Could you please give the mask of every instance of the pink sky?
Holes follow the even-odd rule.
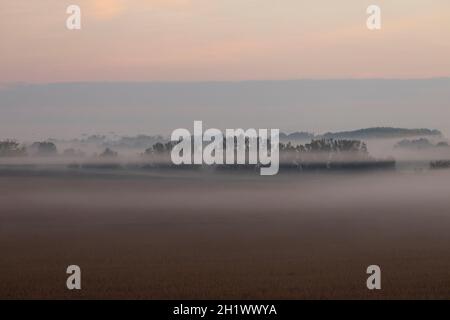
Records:
[[[2,0],[0,4],[0,37],[1,41],[0,82],[119,81],[173,81],[324,78],[422,78],[450,76],[450,0],[415,0],[377,1],[355,0],[338,1],[330,0],[134,0],[52,0],[30,1]],[[68,31],[65,27],[66,7],[70,4],[79,4],[82,10],[82,31]],[[369,31],[366,27],[366,6],[376,3],[382,8],[382,31]]]

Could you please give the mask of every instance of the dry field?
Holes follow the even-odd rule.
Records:
[[[0,298],[53,298],[233,299],[430,298],[450,298],[450,171],[416,173],[356,174],[300,174],[263,177],[252,175],[189,173],[68,172],[48,169],[40,171],[2,168],[0,175]],[[82,267],[82,290],[74,292],[65,288],[65,269],[70,263]],[[377,263],[382,268],[382,291],[373,292],[366,289],[366,266]]]

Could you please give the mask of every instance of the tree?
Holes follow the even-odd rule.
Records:
[[[109,148],[106,148],[100,155],[100,157],[105,158],[114,158],[118,156],[118,153],[115,151]]]
[[[25,147],[19,145],[19,143],[13,140],[3,140],[5,141],[0,141],[0,156],[12,156],[10,157],[17,156],[22,156],[26,154],[26,150]]]
[[[159,153],[164,153],[165,149],[164,144],[163,144],[159,142],[157,142],[157,143],[153,145],[153,148],[154,152],[158,153],[161,154]]]
[[[32,150],[34,154],[41,156],[52,156],[57,154],[57,148],[55,144],[51,142],[35,142],[31,145],[30,150]]]

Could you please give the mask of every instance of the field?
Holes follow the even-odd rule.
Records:
[[[63,298],[227,299],[398,298],[450,298],[450,171],[308,174],[281,174],[275,177],[263,177],[251,174],[223,174],[184,172],[139,172],[115,170],[68,170],[61,168],[47,168],[33,169],[2,166],[0,176],[0,298]],[[78,264],[82,270],[82,291],[68,291],[65,286],[67,265]],[[382,291],[369,291],[366,287],[366,267],[372,264],[380,265],[382,272]]]

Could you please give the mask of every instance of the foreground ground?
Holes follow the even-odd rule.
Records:
[[[155,173],[42,171],[2,168],[0,174],[0,298],[72,298],[233,299],[369,298],[450,298],[450,172],[445,171],[416,173],[354,174],[301,174],[261,177],[254,175],[216,175],[192,173]],[[82,290],[74,292],[65,288],[66,266],[77,263],[82,269]],[[382,291],[372,292],[366,289],[366,267],[376,263],[382,268]]]

